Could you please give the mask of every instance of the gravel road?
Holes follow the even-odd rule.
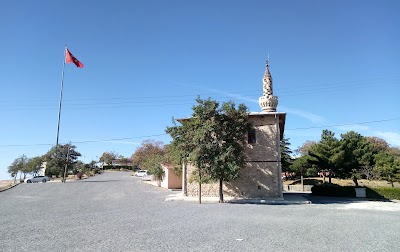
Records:
[[[0,193],[0,251],[185,251],[400,251],[400,212],[393,208],[350,207],[355,203],[341,202],[302,205],[200,204],[193,202],[176,201],[170,202],[163,201],[168,195],[176,193],[146,184],[125,172],[108,172],[89,179],[75,182],[24,184]]]

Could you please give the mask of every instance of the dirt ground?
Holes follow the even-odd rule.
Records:
[[[0,180],[0,190],[5,189],[11,186],[12,182],[12,180]]]

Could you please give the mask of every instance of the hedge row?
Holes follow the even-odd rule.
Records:
[[[326,183],[318,185],[314,185],[311,190],[313,195],[318,196],[339,197],[355,197],[355,193],[354,186],[342,186],[334,184]]]
[[[355,189],[354,191],[355,186],[342,186],[334,184],[325,183],[320,185],[316,185],[312,187],[312,194],[316,196],[340,197],[349,197],[353,198],[357,195],[355,195]],[[372,188],[366,187],[366,194],[367,198],[378,199],[395,199],[400,200],[400,188],[394,188],[390,187],[382,188]]]

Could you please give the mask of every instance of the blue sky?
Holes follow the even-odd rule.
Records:
[[[237,103],[245,103],[251,111],[260,111],[257,101],[262,94],[262,78],[268,53],[270,57],[270,69],[274,82],[274,94],[279,97],[278,111],[287,112],[285,136],[289,138],[294,150],[307,140],[319,140],[322,130],[328,128],[339,136],[352,129],[366,136],[377,136],[383,138],[393,146],[400,146],[399,106],[400,76],[400,1],[148,1],[19,1],[5,0],[0,2],[0,45],[2,52],[0,79],[0,179],[8,179],[7,168],[15,158],[23,154],[29,157],[45,154],[56,141],[57,117],[62,66],[64,58],[64,44],[86,66],[80,69],[71,64],[66,65],[60,132],[60,143],[72,142],[82,154],[82,160],[87,162],[100,156],[105,151],[113,151],[129,157],[145,138],[167,142],[171,141],[164,131],[170,125],[173,117],[189,117],[197,95],[221,101],[233,100]]]

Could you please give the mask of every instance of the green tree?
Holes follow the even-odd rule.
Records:
[[[372,165],[374,160],[374,155],[375,155],[373,146],[365,137],[360,134],[353,131],[351,131],[341,135],[341,138],[339,142],[338,153],[341,158],[337,159],[338,172],[342,177],[347,178],[351,176],[355,179],[361,172],[362,166]]]
[[[163,156],[156,154],[155,155],[148,159],[144,160],[143,164],[142,162],[142,167],[148,171],[158,183],[158,186],[160,186],[162,181],[164,177],[164,170],[163,170],[161,165],[163,162]]]
[[[323,130],[320,141],[316,144],[311,147],[309,151],[309,154],[311,158],[310,161],[311,163],[317,165],[320,170],[329,170],[329,183],[331,183],[331,175],[332,171],[337,173],[337,163],[340,162],[340,159],[343,154],[338,152],[339,141],[334,135],[334,133],[328,130]]]
[[[222,186],[224,181],[229,181],[234,179],[238,176],[240,168],[244,167],[245,161],[244,147],[246,140],[246,133],[251,126],[247,120],[248,116],[248,112],[245,104],[240,104],[237,108],[233,102],[226,102],[219,106],[219,103],[210,99],[204,100],[197,98],[197,105],[193,107],[192,119],[181,128],[172,130],[167,128],[167,132],[177,133],[177,132],[182,134],[171,134],[174,140],[181,141],[179,137],[183,136],[182,138],[189,142],[187,150],[190,151],[190,157],[197,166],[199,175],[199,186],[201,189],[201,177],[203,172],[212,178],[219,181],[219,200],[223,203],[223,193]]]
[[[32,173],[33,175],[37,175],[42,167],[43,162],[44,158],[41,156],[37,156],[28,160],[27,164],[26,165],[26,170],[28,173]]]
[[[174,119],[172,120],[173,126],[171,127],[167,127],[165,131],[172,137],[172,140],[169,146],[170,146],[171,151],[167,150],[170,148],[166,148],[167,154],[166,160],[171,160],[174,165],[179,165],[180,167],[175,169],[181,170],[183,165],[186,171],[188,162],[194,162],[198,159],[194,155],[194,150],[197,145],[192,141],[194,137],[196,130],[199,126],[196,119],[184,119],[179,121],[181,125],[177,125],[176,121]],[[188,183],[187,182],[187,173],[185,172],[183,175],[184,184]],[[188,188],[184,187],[184,195],[187,195],[187,189]]]
[[[289,146],[290,146],[290,143],[288,138],[283,137],[283,138],[280,143],[281,157],[281,159],[282,171],[286,173],[291,171],[292,158],[291,155],[293,153]]]
[[[76,146],[69,144],[61,145],[52,147],[44,156],[44,159],[47,163],[46,169],[46,173],[49,177],[54,175],[58,177],[62,177],[64,173],[65,165],[67,165],[67,171],[74,171],[74,165],[81,154],[75,150]]]
[[[16,158],[8,168],[8,171],[12,178],[13,176],[15,182],[18,173],[20,173],[20,180],[25,179],[26,177],[26,176],[29,172],[27,168],[27,164],[29,160],[26,155],[21,155],[20,157]],[[22,174],[24,175],[22,179]]]
[[[310,161],[309,160],[309,156],[302,156],[297,158],[296,158],[291,166],[291,170],[297,174],[299,174],[302,176],[306,174],[308,168],[311,167]]]
[[[174,173],[179,176],[182,172],[183,155],[181,151],[176,144],[172,142],[169,144],[165,145],[165,154],[163,160],[163,162],[167,163],[173,166]]]
[[[304,156],[303,156],[296,158],[291,166],[291,170],[297,174],[300,174],[301,178],[301,184],[303,187],[303,177],[308,171],[312,165],[309,160],[310,156],[306,155]]]
[[[97,162],[95,160],[91,160],[93,161],[90,161],[89,165],[92,170],[96,168],[96,166]]]
[[[118,154],[114,152],[110,151],[112,152],[104,152],[100,158],[99,161],[102,162],[102,163],[107,165],[111,165],[113,160],[115,160],[118,156]]]
[[[387,152],[381,152],[376,155],[375,156],[375,169],[380,172],[383,178],[384,178],[391,183],[393,188],[393,181],[400,178],[400,158],[399,158],[394,155]]]
[[[211,144],[210,152],[208,156],[210,157],[209,163],[212,165],[208,166],[210,177],[219,180],[219,201],[224,203],[223,196],[223,181],[230,181],[238,177],[239,170],[245,166],[245,155],[246,133],[250,130],[251,126],[247,119],[248,117],[248,112],[247,108],[243,103],[236,107],[232,101],[223,103],[221,108],[217,112],[218,123],[212,139],[208,144]],[[213,118],[209,118],[209,120],[213,121]]]
[[[14,181],[15,181],[17,176],[19,172],[19,166],[18,162],[19,164],[18,158],[14,160],[11,164],[11,165],[8,166],[8,172],[13,179],[14,177]]]

